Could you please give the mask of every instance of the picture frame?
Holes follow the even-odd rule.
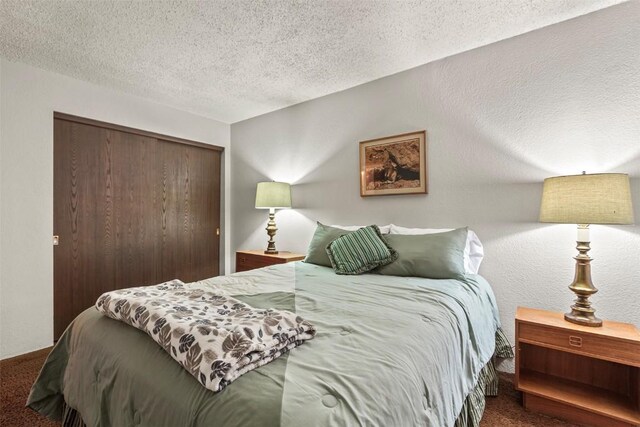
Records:
[[[389,195],[419,194],[428,194],[428,184],[427,149],[426,130],[419,131],[362,141],[359,144],[360,182],[360,193],[361,197]]]

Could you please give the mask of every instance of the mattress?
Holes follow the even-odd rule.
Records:
[[[195,282],[188,285],[233,296],[257,308],[272,308],[294,311],[315,325],[318,332],[315,338],[272,362],[240,377],[220,393],[213,393],[203,387],[146,334],[128,325],[103,316],[90,307],[75,319],[53,349],[32,389],[28,406],[54,419],[61,419],[65,405],[78,414],[87,426],[285,426],[452,426],[459,417],[466,400],[476,391],[495,350],[495,337],[500,325],[492,287],[479,275],[470,275],[464,280],[436,280],[368,274],[356,276],[338,276],[330,268],[296,262]]]

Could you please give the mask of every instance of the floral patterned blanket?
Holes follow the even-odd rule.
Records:
[[[236,299],[200,289],[189,289],[178,279],[155,286],[129,288],[105,293],[96,301],[96,308],[103,314],[111,318],[122,321],[147,333],[206,388],[215,392],[221,391],[231,382],[246,372],[268,363],[293,348],[314,337],[316,332],[314,326],[294,313],[269,309],[255,309]]]

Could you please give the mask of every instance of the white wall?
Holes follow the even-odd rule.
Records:
[[[0,248],[0,348],[0,359],[49,346],[52,342],[53,327],[53,112],[57,111],[226,147],[229,147],[229,125],[70,78],[0,58],[0,143]],[[224,153],[224,192],[226,213],[223,217],[229,218],[229,148]],[[223,229],[226,253],[229,253],[228,220]]]
[[[565,311],[573,298],[567,287],[573,277],[576,226],[537,223],[543,179],[552,175],[619,171],[631,174],[635,211],[640,213],[640,30],[640,1],[614,7],[432,63],[364,85],[232,125],[232,250],[265,247],[266,212],[253,208],[256,181],[279,179],[293,183],[294,210],[279,211],[277,243],[280,250],[305,251],[316,222],[348,224],[393,223],[409,226],[450,227],[469,225],[481,237],[487,253],[480,272],[491,282],[496,293],[504,328],[512,336],[514,312],[518,305]],[[359,198],[358,141],[426,128],[429,158],[429,195]],[[601,291],[592,299],[601,317],[640,324],[640,227],[592,226],[593,279]]]

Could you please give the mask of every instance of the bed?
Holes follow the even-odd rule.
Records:
[[[511,357],[513,352],[501,332],[495,298],[487,281],[478,275],[468,275],[465,280],[437,280],[367,274],[356,276],[337,276],[331,268],[300,262],[294,262],[196,282],[189,285],[230,295],[257,308],[272,308],[294,311],[314,324],[318,331],[316,337],[272,362],[240,377],[220,393],[213,393],[203,387],[144,332],[104,316],[92,307],[77,317],[54,347],[33,387],[27,404],[35,410],[66,425],[111,426],[419,426],[477,426],[482,415],[485,395],[497,393],[497,381],[492,361],[494,356]]]

